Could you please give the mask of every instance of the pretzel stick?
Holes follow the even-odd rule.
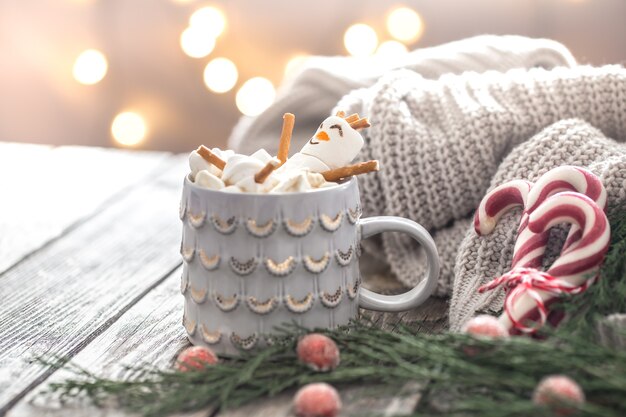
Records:
[[[283,125],[280,140],[278,154],[277,156],[281,163],[285,163],[288,157],[291,138],[294,125],[295,121],[295,116],[290,113],[285,113],[283,117]]]
[[[254,179],[256,183],[261,184],[266,180],[273,171],[281,165],[281,161],[275,158],[267,163],[260,171],[255,174]]]
[[[351,123],[356,121],[359,120],[360,116],[356,113],[345,118],[346,122]]]
[[[360,119],[355,122],[350,123],[350,125],[353,129],[357,130],[362,128],[366,128],[371,126],[368,120],[368,118],[364,118]]]
[[[379,164],[378,160],[370,160],[370,161],[359,163],[325,171],[321,173],[325,180],[333,182],[350,176],[357,175],[379,170]]]
[[[341,110],[339,110],[336,114],[336,116],[343,118],[345,118],[345,112]]]
[[[226,164],[226,162],[216,155],[209,149],[206,146],[202,145],[197,149],[197,153],[204,159],[208,162],[214,165],[221,170],[223,170]]]

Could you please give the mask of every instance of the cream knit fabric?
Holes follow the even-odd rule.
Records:
[[[505,47],[512,37],[485,37],[459,42],[468,52],[440,47],[442,55],[432,48],[430,58],[421,62],[426,69],[432,63],[436,69],[428,75],[434,78],[439,70],[460,73],[466,65],[480,71],[492,68],[502,71],[468,72],[457,75],[448,73],[435,80],[408,69],[388,71],[371,87],[354,90],[342,98],[335,108],[316,117],[316,122],[339,109],[371,117],[372,127],[364,131],[365,144],[359,160],[379,159],[382,169],[378,174],[359,177],[365,215],[397,215],[415,220],[431,231],[439,250],[442,266],[438,295],[450,295],[454,286],[450,315],[451,327],[456,329],[477,311],[498,312],[502,307],[501,291],[479,296],[475,290],[481,284],[508,270],[519,214],[511,213],[503,218],[493,235],[478,240],[470,223],[473,212],[489,188],[511,178],[533,179],[552,167],[567,164],[585,166],[602,176],[609,191],[610,216],[625,208],[624,188],[626,179],[623,146],[616,143],[626,141],[626,71],[619,66],[542,69],[574,63],[568,53],[551,53],[552,62],[533,60],[527,44],[524,49],[526,61],[510,58],[519,54],[521,43],[532,41],[521,37]],[[398,278],[411,287],[425,276],[423,253],[415,243],[403,235],[388,233],[365,242],[364,248],[371,255],[387,261]],[[230,140],[238,149],[247,152],[264,145],[272,152],[279,133],[281,112],[294,110],[278,106],[270,116],[278,121],[272,129],[261,121],[243,122]],[[556,229],[548,253],[548,262],[557,252],[565,231]],[[485,46],[496,39],[503,39],[499,49]],[[506,71],[508,64],[522,68]]]
[[[582,118],[619,142],[626,142],[626,70],[618,66],[595,68],[583,66],[574,68],[512,70],[506,73],[493,72],[446,75],[434,82],[410,71],[396,71],[383,76],[373,88],[353,92],[342,100],[336,107],[370,115],[372,127],[365,132],[366,145],[360,159],[380,159],[382,170],[376,175],[362,176],[361,181],[365,215],[386,214],[411,218],[431,230],[437,243],[443,267],[438,294],[448,294],[454,281],[454,289],[450,317],[452,327],[457,328],[478,309],[497,311],[502,307],[501,294],[492,293],[480,297],[474,291],[482,283],[509,269],[517,217],[512,214],[504,218],[495,235],[480,240],[475,237],[471,225],[473,211],[489,188],[511,178],[532,178],[552,167],[569,163],[612,172],[605,175],[608,189],[623,191],[624,170],[622,148],[588,125],[580,128],[581,121],[556,123],[567,118]],[[381,246],[367,245],[366,250],[382,252],[401,281],[413,286],[424,274],[421,250],[406,236],[389,234],[383,237]],[[501,162],[510,154],[517,161],[516,170]],[[624,206],[624,198],[615,190],[611,204]],[[564,130],[561,142],[554,138],[555,133]],[[558,124],[528,141],[553,123]],[[514,146],[530,141],[512,153]],[[459,246],[465,237],[464,245],[459,253]]]
[[[588,168],[602,179],[608,194],[607,214],[610,220],[626,210],[626,143],[618,143],[605,137],[603,133],[580,119],[570,119],[555,123],[514,149],[500,165],[491,182],[491,188],[510,180],[520,178],[534,181],[552,168],[563,165],[574,165]],[[479,294],[477,290],[479,286],[508,271],[511,264],[513,247],[520,218],[520,210],[504,216],[490,235],[479,237],[471,230],[467,232],[460,246],[455,269],[454,293],[450,304],[450,323],[452,329],[457,330],[477,312],[498,313],[502,308],[505,293],[500,290]],[[567,234],[568,226],[552,229],[544,261],[544,268],[552,263],[559,253]],[[621,140],[626,140],[626,132],[622,131]],[[622,119],[626,108],[622,106]]]
[[[272,153],[276,152],[284,113],[289,112],[296,115],[296,123],[292,140],[291,153],[297,152],[315,131],[320,122],[327,117],[331,108],[346,94],[352,90],[371,86],[384,74],[394,69],[405,68],[416,72],[429,79],[435,79],[445,73],[459,73],[470,70],[479,72],[491,69],[503,71],[513,68],[571,66],[576,63],[570,52],[562,45],[555,41],[543,39],[531,39],[519,36],[501,36],[483,35],[429,48],[421,48],[395,59],[375,56],[364,58],[342,57],[313,57],[305,61],[279,88],[275,102],[258,117],[242,117],[229,139],[228,146],[240,152],[250,154],[262,147]]]

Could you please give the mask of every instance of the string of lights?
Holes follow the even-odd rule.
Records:
[[[389,11],[386,17],[386,29],[391,38],[381,42],[375,29],[364,23],[354,23],[346,29],[343,39],[344,47],[348,54],[357,57],[364,57],[376,54],[391,58],[408,52],[407,46],[417,42],[423,34],[424,28],[423,20],[416,11],[407,7],[398,7]],[[236,63],[226,57],[216,55],[207,63],[202,74],[202,79],[207,89],[213,94],[223,94],[238,86],[235,98],[235,105],[242,114],[248,116],[257,116],[273,103],[276,93],[276,88],[270,80],[260,75],[241,81]],[[227,17],[221,9],[215,6],[205,6],[194,11],[189,18],[188,25],[182,32],[179,40],[182,51],[191,59],[203,59],[209,57],[228,26]],[[128,147],[136,146],[145,140],[149,130],[149,121],[138,111],[125,110],[114,116],[111,125],[111,134],[116,144]],[[76,58],[73,68],[73,76],[76,81],[85,85],[93,85],[99,83],[106,77],[109,67],[106,55],[102,51],[87,49]],[[304,63],[308,55],[299,54],[289,59],[285,66],[285,76]]]

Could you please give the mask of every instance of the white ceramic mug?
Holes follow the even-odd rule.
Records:
[[[435,289],[440,267],[436,247],[430,235],[422,226],[406,218],[383,216],[362,219],[357,178],[353,178],[337,186],[299,193],[266,194],[230,193],[201,188],[185,177],[180,212],[183,228],[181,252],[184,261],[181,289],[185,299],[183,323],[192,344],[209,346],[218,353],[233,353],[254,348],[277,326],[286,322],[295,322],[307,328],[331,328],[346,324],[358,315],[358,308],[392,312],[412,309],[425,301]],[[424,247],[428,262],[428,275],[414,288],[404,294],[387,296],[362,288],[358,262],[361,240],[383,231],[395,231],[407,233]]]

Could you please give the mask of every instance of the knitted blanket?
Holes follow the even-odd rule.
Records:
[[[513,68],[571,66],[576,63],[570,52],[558,42],[542,39],[531,39],[519,36],[499,36],[483,35],[434,47],[419,49],[394,59],[375,56],[364,58],[342,57],[312,57],[307,60],[285,80],[278,90],[275,102],[265,111],[257,117],[242,117],[230,136],[228,146],[242,153],[251,154],[261,147],[271,152],[276,152],[281,129],[283,113],[289,112],[296,115],[296,122],[292,140],[291,153],[297,152],[341,98],[352,90],[371,86],[383,75],[394,69],[406,68],[416,72],[428,79],[435,79],[446,73],[461,73],[465,71],[481,72],[490,69],[504,71]]]
[[[342,98],[336,108],[369,116],[373,126],[364,132],[365,144],[359,159],[380,159],[382,169],[378,174],[360,177],[364,215],[396,215],[411,218],[430,230],[438,247],[442,269],[437,295],[452,295],[450,310],[450,327],[455,330],[478,311],[498,312],[502,309],[503,295],[500,291],[479,295],[478,286],[509,270],[519,213],[510,213],[502,218],[492,235],[480,238],[475,235],[471,222],[472,214],[489,188],[513,178],[535,179],[551,168],[565,164],[585,166],[602,178],[609,194],[609,220],[626,207],[626,147],[618,142],[626,142],[626,70],[618,66],[595,68],[582,66],[572,68],[521,68],[508,71],[466,72],[460,75],[446,74],[436,80],[429,80],[412,70],[396,70],[384,74],[372,87],[356,90]],[[425,275],[423,253],[407,236],[387,233],[381,239],[365,242],[364,250],[387,261],[398,278],[411,287]],[[556,229],[552,234],[545,261],[553,261],[563,241],[565,230]],[[573,64],[571,60],[564,58],[557,65]],[[249,141],[257,146],[256,137]]]

